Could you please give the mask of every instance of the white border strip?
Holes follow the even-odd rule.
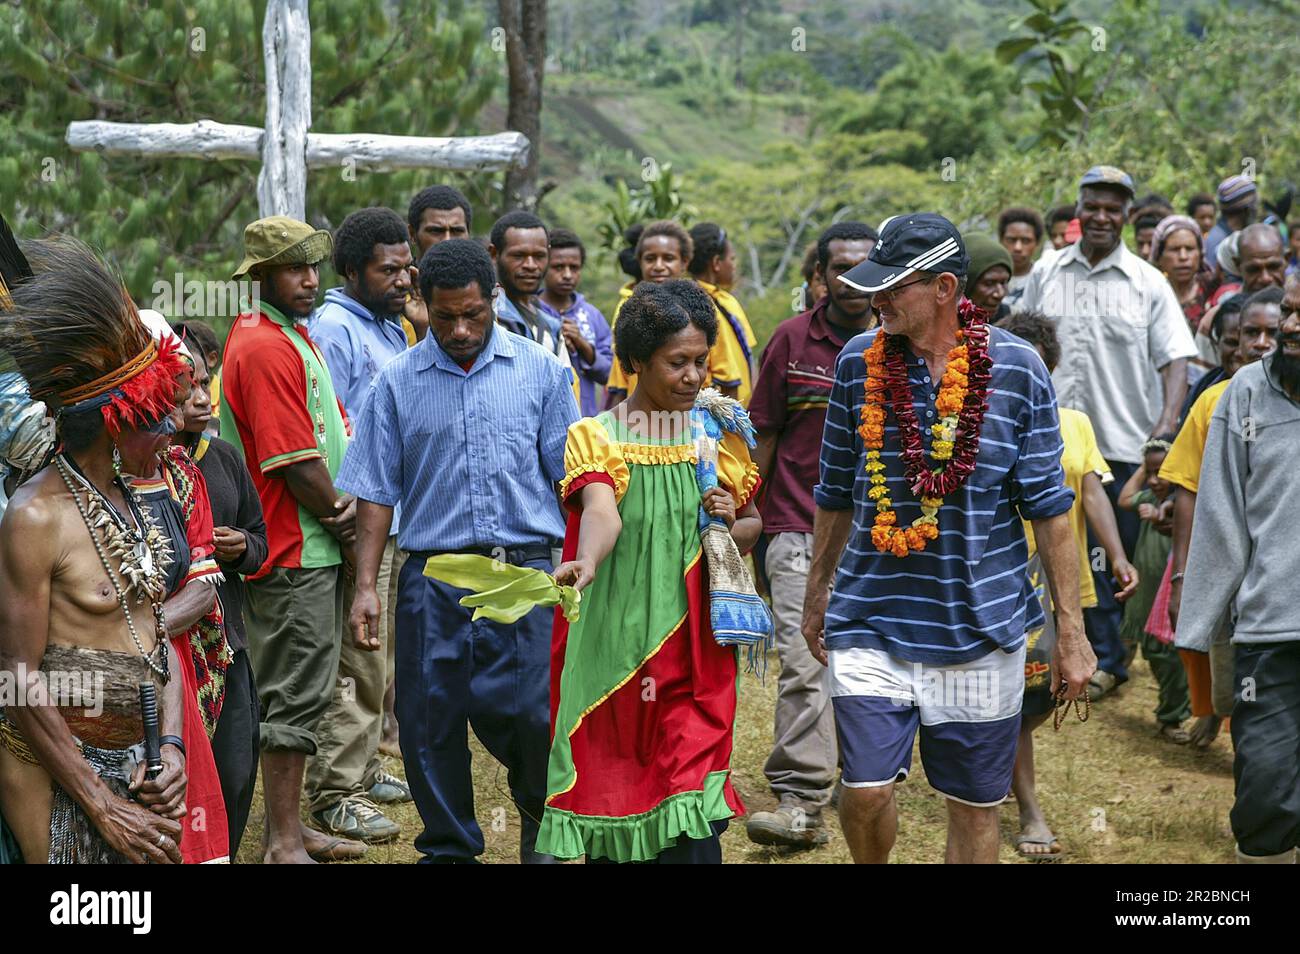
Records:
[[[890,274],[881,284],[874,286],[860,285],[850,280],[844,275],[838,276],[840,280],[861,292],[873,292],[882,291],[912,274],[916,271],[924,270],[929,266],[957,251],[958,247],[956,240],[948,238],[945,242],[917,256],[908,263],[900,273]]]

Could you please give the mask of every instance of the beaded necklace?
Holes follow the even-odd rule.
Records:
[[[92,482],[88,480],[65,454],[55,456],[55,464],[83,520],[101,563],[115,592],[132,640],[141,656],[165,684],[169,677],[166,627],[162,604],[166,593],[166,569],[172,557],[170,545],[147,512],[139,506],[130,487],[118,475],[115,479],[138,526],[133,526]],[[134,594],[136,603],[148,601],[152,608],[156,629],[156,645],[154,651],[146,651],[138,635],[127,595],[128,589]],[[114,571],[109,559],[110,553],[118,559],[119,569]],[[78,491],[77,483],[87,495],[84,504]],[[155,652],[159,655],[161,666],[151,659]],[[105,541],[101,542],[98,531],[102,528]]]

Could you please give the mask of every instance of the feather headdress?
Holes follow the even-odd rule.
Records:
[[[0,313],[0,347],[7,351],[28,383],[33,399],[44,401],[54,414],[100,412],[111,435],[130,428],[151,426],[167,415],[185,395],[187,368],[179,356],[176,339],[158,340],[145,326],[121,281],[85,245],[70,238],[28,243],[26,250],[33,260],[32,275],[10,290],[11,308]]]

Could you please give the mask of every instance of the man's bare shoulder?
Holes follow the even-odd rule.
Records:
[[[60,475],[52,465],[37,473],[16,490],[7,507],[0,525],[0,537],[6,541],[6,547],[17,543],[24,547],[53,548],[57,543],[58,534],[76,508]]]

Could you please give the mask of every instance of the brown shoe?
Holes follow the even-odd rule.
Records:
[[[746,824],[746,833],[751,842],[762,845],[796,848],[810,848],[826,844],[829,837],[823,826],[820,810],[810,812],[798,806],[796,802],[783,800],[775,811],[760,811],[751,814]]]

